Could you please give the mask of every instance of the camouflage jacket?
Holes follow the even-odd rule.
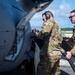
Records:
[[[60,45],[62,43],[62,35],[61,35],[61,30],[60,27],[58,25],[54,20],[51,21],[50,19],[43,23],[43,25],[42,25],[42,29],[40,33],[41,35],[40,35],[42,37],[42,35],[45,35],[45,33],[47,33],[47,35],[50,34],[50,37],[47,40],[45,40],[45,43],[47,41],[48,45],[46,49],[45,48],[42,49],[46,50],[49,53],[52,52],[53,50],[58,50],[59,49]],[[60,53],[57,54],[60,55]],[[46,36],[47,38],[48,36]],[[49,40],[47,41],[47,40]],[[48,41],[50,41],[48,42]]]
[[[72,39],[73,39],[72,43],[74,43],[74,47],[70,50],[71,54],[75,56],[75,36],[73,34]]]
[[[70,52],[73,53],[71,54],[75,56],[75,45]]]

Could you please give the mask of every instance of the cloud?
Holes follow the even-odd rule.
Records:
[[[60,16],[66,16],[64,17],[69,16],[69,13],[71,9],[71,7],[67,2],[66,4],[65,0],[63,0],[62,4],[60,5],[59,6],[59,10]]]
[[[70,6],[74,5],[72,3],[74,2],[71,3],[67,0],[63,0],[57,1],[59,0],[54,0],[46,9],[42,11],[37,13],[33,16],[31,20],[33,23],[32,25],[34,25],[36,21],[36,26],[38,24],[39,25],[43,24],[42,23],[41,20],[42,22],[42,17],[41,16],[43,12],[44,14],[44,12],[49,10],[50,11],[54,14],[54,16],[55,20],[60,24],[58,25],[62,25],[59,27],[63,27],[64,24],[66,28],[67,26],[68,28],[68,24],[70,26],[71,23],[70,22],[68,18],[69,15],[71,10],[72,10],[72,7]],[[39,24],[37,23],[39,22]]]
[[[63,1],[59,4],[56,4],[54,3],[50,5],[48,9],[50,9],[53,13],[55,17],[65,17],[69,16],[69,12],[71,11],[71,7],[70,4],[68,4],[65,0],[61,0]]]
[[[41,18],[41,14],[45,11],[49,11],[48,10],[52,12],[53,13],[55,17],[64,17],[69,16],[69,13],[71,9],[71,6],[66,2],[64,1],[66,0],[63,0],[61,4],[57,5],[59,4],[53,4],[55,3],[50,4],[46,9],[34,15],[32,19],[37,19]]]
[[[37,15],[37,13],[31,18],[36,19],[37,19],[41,18],[41,14],[39,12]]]

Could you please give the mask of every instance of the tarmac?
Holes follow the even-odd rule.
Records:
[[[68,60],[65,59],[65,57],[62,54],[59,65],[60,65],[60,69],[61,69],[61,75],[75,75],[75,73],[69,63]],[[37,61],[35,62],[36,64],[35,64],[36,66],[35,66],[35,71],[36,71],[37,65],[40,59],[39,59],[39,52],[40,52],[40,50],[36,43],[36,50],[35,50],[35,61]],[[75,58],[73,57],[71,59],[75,65]],[[37,63],[36,62],[37,62]]]
[[[67,61],[63,55],[62,56],[60,60],[60,63],[59,63],[61,71],[61,75],[75,75],[75,73],[72,68],[68,61]],[[75,66],[75,58],[73,57],[71,58]]]

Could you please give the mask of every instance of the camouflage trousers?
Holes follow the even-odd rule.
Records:
[[[40,61],[37,68],[37,75],[60,75],[60,71],[59,62],[61,56],[59,55],[55,55],[51,54],[49,55],[50,56],[46,55],[40,57]]]

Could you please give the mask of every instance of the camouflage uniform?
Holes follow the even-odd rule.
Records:
[[[41,49],[40,56],[40,61],[38,65],[37,71],[37,75],[60,75],[59,60],[61,56],[60,48],[59,48],[62,41],[61,30],[58,25],[54,20],[49,20],[51,19],[48,20],[45,22],[44,23],[42,26],[42,29],[40,33],[40,36],[43,37],[44,41],[44,45],[45,44],[43,48]]]
[[[73,36],[72,37],[74,45],[74,47],[70,50],[71,54],[75,56],[75,32],[73,32]]]
[[[72,42],[74,47],[72,47],[71,51],[70,49],[71,54],[75,56],[75,25],[73,29],[73,34],[71,38],[73,41]]]
[[[75,56],[75,45],[70,52],[71,52],[71,54]]]

